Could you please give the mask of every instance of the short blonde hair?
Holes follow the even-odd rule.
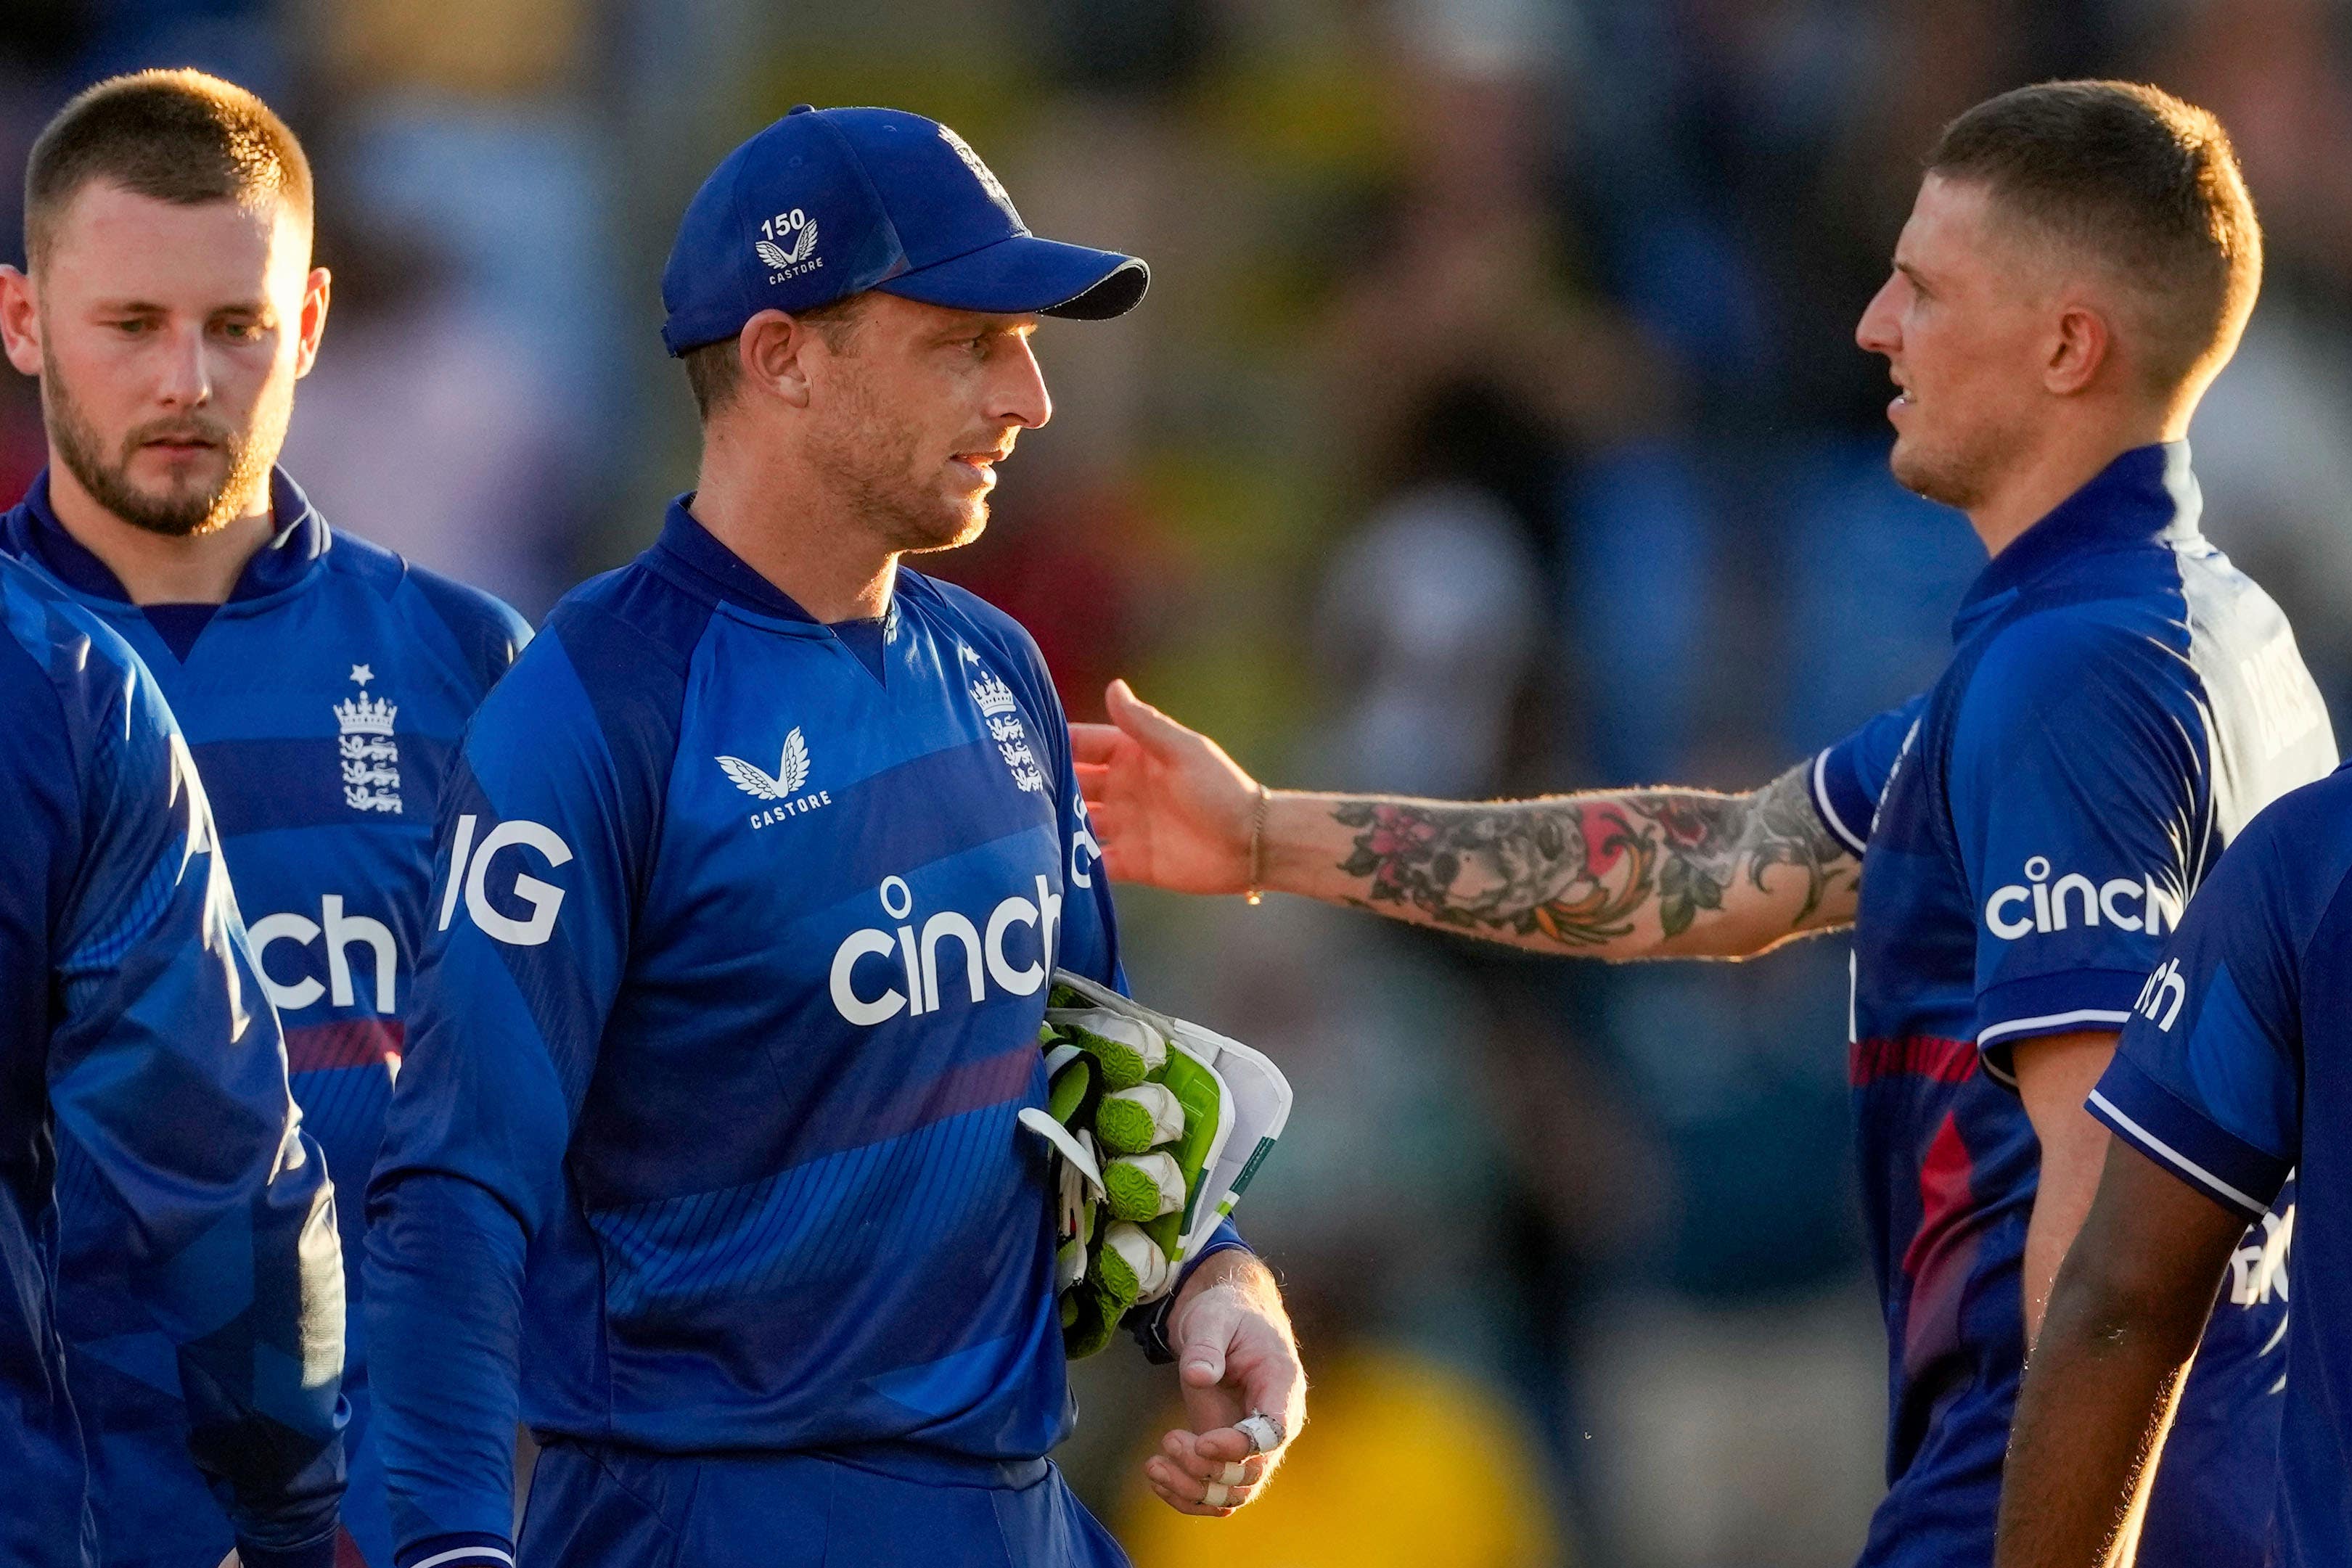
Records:
[[[2214,115],[2152,86],[2115,80],[2048,82],[2007,92],[1969,110],[1946,127],[1926,162],[1928,173],[1987,187],[1997,209],[2075,251],[2104,260],[2147,304],[2149,373],[2164,391],[2216,370],[2234,349],[2259,292],[2263,256],[2261,227],[2229,137]]]
[[[53,239],[58,221],[76,195],[89,183],[106,181],[149,198],[186,205],[223,200],[256,206],[274,199],[290,207],[307,226],[313,217],[310,166],[294,132],[258,97],[241,87],[193,69],[145,70],[108,78],[79,93],[54,116],[34,144],[26,167],[25,235],[27,259],[37,271]]]

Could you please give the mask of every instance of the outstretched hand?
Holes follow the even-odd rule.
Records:
[[[1145,1477],[1159,1498],[1181,1513],[1223,1518],[1258,1495],[1307,1417],[1306,1380],[1291,1326],[1269,1272],[1247,1252],[1227,1251],[1209,1258],[1180,1297],[1168,1325],[1170,1343],[1179,1357],[1181,1387],[1191,1430],[1171,1430],[1145,1466]]]
[[[1136,697],[1124,680],[1115,680],[1106,691],[1110,724],[1072,724],[1075,766],[1091,828],[1113,879],[1196,894],[1233,894],[1245,890],[1251,874],[1249,844],[1259,785],[1213,740],[1188,728]]]

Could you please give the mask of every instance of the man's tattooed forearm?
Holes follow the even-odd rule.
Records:
[[[1736,883],[1744,880],[1761,892],[1769,867],[1792,866],[1806,875],[1804,900],[1790,928],[1801,927],[1832,885],[1854,871],[1851,858],[1817,820],[1801,767],[1749,795],[1652,790],[1483,805],[1368,800],[1341,802],[1334,820],[1357,832],[1341,872],[1364,880],[1364,902],[1409,905],[1437,923],[1486,935],[1539,936],[1567,946],[1598,946],[1633,934],[1649,904],[1667,938],[1687,932],[1702,911],[1718,911]]]

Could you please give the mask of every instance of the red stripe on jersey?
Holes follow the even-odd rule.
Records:
[[[1921,1221],[1903,1258],[1903,1270],[1912,1282],[1904,1327],[1905,1370],[1916,1376],[1937,1358],[1960,1347],[1959,1315],[1977,1261],[1984,1213],[1973,1192],[1973,1160],[1960,1133],[1955,1114],[1946,1113],[1918,1167]]]
[[[1850,1082],[1856,1087],[1890,1076],[1912,1076],[1946,1083],[1961,1083],[1973,1074],[1979,1063],[1978,1049],[1973,1041],[1929,1036],[1910,1036],[1893,1040],[1876,1039],[1855,1041],[1850,1049]]]
[[[399,1019],[362,1018],[330,1021],[285,1030],[289,1071],[293,1073],[373,1065],[401,1054],[404,1028]]]

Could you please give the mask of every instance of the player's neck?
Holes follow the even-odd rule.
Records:
[[[160,534],[123,520],[92,497],[52,451],[49,470],[49,499],[52,511],[66,532],[109,568],[135,605],[168,603],[226,603],[251,559],[274,532],[269,490],[264,485],[239,514],[226,524],[201,534],[177,537]]]
[[[2188,414],[2134,411],[2102,421],[2086,421],[2049,430],[2035,455],[2011,473],[1983,503],[1968,509],[1969,519],[1991,556],[1995,557],[2125,453],[2147,445],[2185,437]]]
[[[888,609],[898,557],[850,511],[812,503],[812,487],[707,453],[689,511],[706,530],[761,576],[815,618],[828,624],[882,616]]]

